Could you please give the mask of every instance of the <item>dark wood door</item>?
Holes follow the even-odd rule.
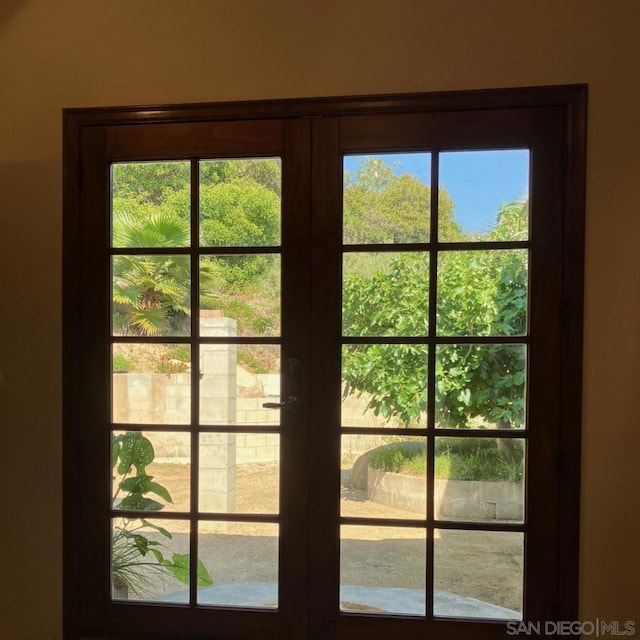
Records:
[[[316,454],[315,514],[311,530],[311,621],[328,637],[377,637],[376,633],[423,633],[426,627],[453,630],[452,617],[472,621],[536,619],[554,606],[552,592],[541,587],[558,579],[547,552],[556,545],[557,530],[550,517],[558,498],[546,477],[558,453],[559,415],[559,334],[561,270],[562,147],[553,142],[561,139],[564,123],[560,109],[503,111],[489,114],[429,114],[358,116],[319,120],[314,124],[313,295],[312,334],[313,383],[310,441]],[[476,209],[482,209],[480,191],[495,189],[503,194],[483,229],[471,230],[457,218],[454,196],[477,189]],[[384,473],[395,454],[409,457],[405,474]],[[517,172],[521,181],[518,194],[507,196],[510,169]],[[363,482],[361,453],[374,450]],[[501,469],[481,468],[492,458]]]
[[[78,356],[83,375],[83,429],[79,439],[88,482],[80,487],[81,503],[95,507],[82,510],[87,552],[84,564],[93,577],[81,605],[87,622],[104,615],[113,633],[147,629],[150,613],[160,628],[181,628],[189,611],[224,635],[234,628],[242,608],[244,637],[303,636],[305,625],[305,595],[298,585],[306,582],[306,542],[303,531],[306,511],[309,292],[308,288],[309,170],[309,124],[304,121],[270,121],[98,128],[85,138],[82,154],[84,208],[91,213],[82,223],[81,324],[73,339],[83,346]],[[276,405],[295,396],[283,409]]]
[[[392,104],[319,106],[293,117],[274,106],[252,120],[242,104],[228,113],[198,109],[153,122],[115,114],[77,127],[69,163],[80,168],[67,187],[66,428],[67,580],[67,621],[76,637],[309,638],[461,636],[503,637],[507,621],[551,619],[556,614],[561,588],[560,450],[563,436],[563,324],[567,263],[562,231],[567,222],[564,106],[534,107],[430,109],[409,99]],[[462,198],[474,205],[466,220]],[[488,191],[495,191],[493,205],[483,203]]]

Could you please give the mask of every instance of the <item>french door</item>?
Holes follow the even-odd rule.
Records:
[[[65,499],[66,625],[72,638],[309,638],[502,636],[508,623],[566,617],[575,605],[573,555],[564,552],[575,543],[575,463],[561,465],[561,451],[577,444],[575,390],[579,333],[579,297],[566,288],[580,270],[580,251],[563,232],[580,217],[572,207],[567,148],[570,128],[567,93],[549,91],[542,104],[526,92],[495,109],[496,96],[453,110],[425,98],[255,105],[132,112],[69,111],[67,135],[65,283]],[[490,190],[499,206],[481,203]],[[471,200],[467,221],[462,200]]]

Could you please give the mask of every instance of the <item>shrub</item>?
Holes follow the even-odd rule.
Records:
[[[191,349],[189,345],[185,344],[176,344],[169,348],[167,355],[168,358],[172,360],[178,360],[187,363],[191,363]]]
[[[188,363],[177,360],[173,360],[166,356],[161,356],[155,366],[155,371],[158,373],[163,373],[169,375],[173,373],[182,373],[188,371]]]
[[[129,360],[121,354],[114,354],[113,359],[113,373],[127,373],[135,369],[135,365]]]
[[[522,449],[520,442],[503,452],[498,439],[486,439],[448,438],[437,442],[435,460],[435,477],[444,479],[521,482],[523,476]],[[426,457],[424,448],[407,442],[383,447],[372,452],[368,463],[374,468],[386,471],[416,475],[424,475],[426,471]]]

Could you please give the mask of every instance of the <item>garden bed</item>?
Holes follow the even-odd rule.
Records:
[[[521,483],[498,481],[472,481],[436,479],[435,484],[434,518],[449,519],[519,520],[523,519],[523,492]],[[392,507],[423,515],[426,513],[426,497],[424,477],[384,471],[369,466],[367,476],[367,495],[369,500]]]
[[[522,521],[524,513],[524,502],[522,478],[524,456],[519,444],[511,441],[509,450],[502,450],[496,438],[446,438],[436,445],[435,467],[434,508],[436,518],[447,519],[513,520]],[[390,443],[367,452],[356,461],[353,467],[354,484],[367,492],[368,500],[424,516],[426,512],[426,465],[425,444],[423,438],[412,438],[406,441]]]

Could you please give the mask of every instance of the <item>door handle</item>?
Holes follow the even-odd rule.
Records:
[[[281,402],[267,402],[262,404],[262,407],[268,409],[284,409],[292,413],[296,413],[299,408],[299,399],[295,396],[289,396],[288,400]]]

